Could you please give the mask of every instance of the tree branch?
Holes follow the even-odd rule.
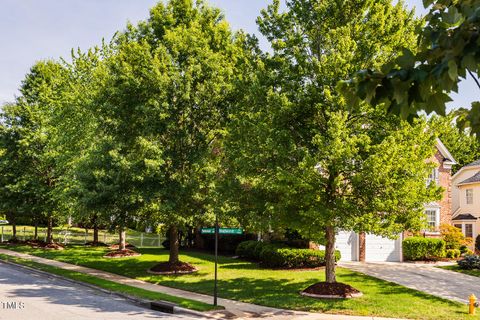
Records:
[[[467,69],[467,70],[470,75],[474,80],[479,88],[480,90],[480,84],[478,80],[471,71]]]

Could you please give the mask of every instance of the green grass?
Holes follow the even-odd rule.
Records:
[[[256,264],[225,257],[219,257],[219,296],[267,306],[290,309],[340,314],[363,315],[417,319],[479,319],[467,316],[467,308],[462,304],[435,297],[418,291],[341,268],[337,268],[337,281],[350,284],[364,293],[362,298],[338,300],[314,299],[299,295],[299,291],[319,281],[324,281],[324,270],[301,271],[273,270],[259,268]],[[181,260],[195,265],[200,270],[195,274],[176,276],[149,275],[146,270],[159,262],[168,260],[168,251],[150,248],[138,249],[142,256],[119,259],[102,259],[106,249],[98,248],[71,247],[62,251],[48,251],[22,246],[10,248],[19,251],[29,253],[39,256],[98,269],[167,286],[208,294],[212,294],[214,265],[212,255],[198,252],[183,252],[180,256]]]
[[[480,270],[476,269],[472,270],[466,270],[462,269],[457,265],[454,265],[450,266],[443,266],[438,268],[440,268],[457,272],[462,273],[473,276],[480,277]]]
[[[9,261],[54,274],[78,281],[94,285],[98,287],[119,293],[125,294],[139,298],[156,301],[161,300],[175,303],[185,308],[200,311],[207,311],[216,309],[213,305],[208,304],[193,300],[186,299],[165,294],[151,291],[117,283],[81,273],[69,270],[65,270],[60,268],[39,263],[25,259],[9,256],[4,254],[0,254],[0,260]]]

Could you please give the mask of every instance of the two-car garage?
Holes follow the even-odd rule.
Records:
[[[365,234],[363,247],[361,244],[361,238],[358,233],[341,231],[337,234],[336,241],[336,249],[340,251],[342,256],[341,261],[359,261],[361,256],[365,256],[365,261],[379,262],[382,261],[397,262],[402,261],[402,251],[401,247],[402,239],[402,234],[396,239],[391,239],[371,234]],[[364,247],[364,255],[359,251]]]

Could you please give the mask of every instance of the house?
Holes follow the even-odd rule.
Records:
[[[462,230],[463,234],[467,237],[471,237],[475,239],[480,232],[480,226],[478,221],[480,216],[480,160],[477,160],[461,168],[452,178],[453,189],[452,190],[452,209],[453,213],[452,220],[452,224]]]
[[[403,257],[402,248],[402,241],[404,237],[409,236],[407,232],[400,234],[398,238],[394,240],[370,234],[349,232],[339,232],[336,241],[336,249],[341,251],[342,261],[402,261]],[[442,199],[438,201],[425,204],[425,217],[430,229],[422,231],[425,237],[440,237],[439,226],[444,223],[448,224],[452,224],[452,184],[451,167],[456,163],[453,157],[441,141],[437,138],[436,143],[436,152],[434,156],[426,161],[432,162],[437,164],[428,178],[427,184],[433,181],[444,189]],[[478,173],[478,195],[480,195],[480,160],[476,168]],[[479,197],[477,214],[480,216],[480,199]]]

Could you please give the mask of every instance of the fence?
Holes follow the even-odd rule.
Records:
[[[85,244],[93,241],[93,231],[85,232],[62,230],[60,231],[53,231],[52,234],[54,242],[65,244]],[[161,247],[162,243],[165,239],[163,236],[150,233],[126,233],[126,242],[137,247]],[[111,233],[99,230],[98,241],[108,244],[118,243],[118,234]],[[17,230],[17,239],[22,240],[34,239],[34,228],[19,227]],[[9,226],[2,226],[0,229],[0,238],[1,242],[8,241],[13,235],[13,229]],[[46,241],[47,233],[47,228],[38,228],[38,239]]]

